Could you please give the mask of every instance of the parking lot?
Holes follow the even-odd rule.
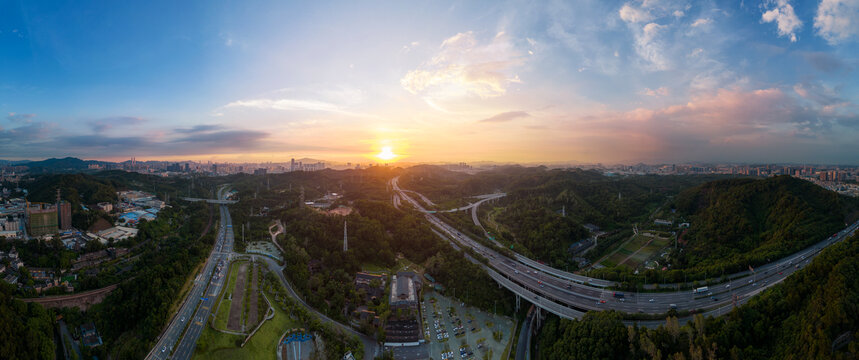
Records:
[[[431,359],[439,360],[452,359],[481,359],[487,354],[491,354],[490,359],[500,359],[503,352],[511,337],[513,322],[511,318],[484,312],[474,308],[464,306],[459,302],[431,291],[426,291],[422,298],[421,311],[423,315],[424,336],[429,346],[429,355]]]

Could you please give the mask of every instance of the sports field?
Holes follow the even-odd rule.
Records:
[[[669,239],[652,236],[636,235],[604,260],[602,264],[607,267],[614,266],[626,266],[635,269],[642,265],[648,259],[661,249],[668,245]]]

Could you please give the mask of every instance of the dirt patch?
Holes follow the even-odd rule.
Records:
[[[112,227],[112,224],[100,216],[87,231],[94,233],[108,229]]]
[[[253,268],[253,273],[251,285],[251,292],[249,298],[249,312],[247,322],[247,327],[250,329],[256,326],[258,321],[258,279],[258,269],[255,265]]]
[[[242,308],[244,297],[246,282],[246,276],[248,265],[247,263],[242,263],[238,270],[235,286],[232,293],[232,299],[229,316],[226,329],[234,331],[242,331],[241,321],[243,308]]]

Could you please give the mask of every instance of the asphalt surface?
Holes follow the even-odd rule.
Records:
[[[230,255],[232,251],[234,237],[229,213],[225,205],[220,205],[221,222],[217,239],[200,275],[196,278],[181,307],[146,358],[147,359],[190,359],[193,353],[195,345],[210,314],[218,293],[226,280],[225,270],[228,266]],[[219,190],[219,198],[223,198],[225,187]]]
[[[530,358],[530,346],[532,330],[534,323],[533,319],[537,314],[536,308],[532,307],[528,312],[526,317],[521,325],[516,350],[515,360],[526,360]]]
[[[580,317],[583,311],[611,309],[628,313],[663,314],[674,308],[680,311],[687,310],[717,315],[729,311],[733,306],[741,304],[764,289],[781,281],[795,271],[803,267],[824,248],[845,238],[859,227],[859,222],[855,223],[838,233],[816,244],[785,258],[758,267],[752,272],[746,272],[730,276],[730,281],[709,287],[708,291],[698,294],[688,290],[653,293],[639,293],[621,292],[623,297],[603,288],[614,283],[560,271],[517,254],[513,260],[477,242],[429,213],[400,189],[394,177],[392,185],[402,199],[425,213],[426,219],[448,237],[461,245],[470,247],[489,261],[489,267],[508,280],[500,279],[490,272],[494,279],[518,295],[548,311],[567,318]],[[570,311],[561,307],[566,307],[577,311]],[[650,324],[642,320],[641,324]]]

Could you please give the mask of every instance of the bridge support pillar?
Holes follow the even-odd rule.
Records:
[[[519,295],[517,293],[516,298],[516,305],[515,303],[516,312],[518,312],[520,308],[520,299],[521,299]]]
[[[539,307],[537,307],[536,310],[536,319],[537,325],[535,329],[539,329],[541,327],[542,313],[542,309]]]

